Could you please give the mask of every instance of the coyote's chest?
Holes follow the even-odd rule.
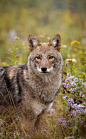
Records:
[[[45,81],[41,79],[37,79],[37,78],[34,74],[31,79],[30,77],[29,83],[28,83],[30,87],[32,90],[34,96],[38,98],[39,98],[40,101],[45,104],[48,103],[49,103],[53,102],[58,91],[60,87],[61,83],[61,78],[60,74],[55,76],[52,76],[51,80],[50,77],[47,82],[43,82]]]

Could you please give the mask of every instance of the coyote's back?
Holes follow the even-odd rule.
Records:
[[[22,109],[21,110],[24,116],[24,119],[29,120],[30,128],[38,127],[39,125],[40,120],[42,116],[45,112],[49,111],[49,110],[53,104],[56,95],[61,85],[62,77],[62,70],[63,62],[62,57],[60,53],[61,45],[61,39],[59,34],[57,34],[47,43],[43,43],[38,40],[34,35],[30,34],[28,38],[29,44],[30,54],[28,58],[27,64],[21,65],[17,65],[6,67],[0,67],[0,105],[5,105],[9,104],[17,106],[21,106]]]

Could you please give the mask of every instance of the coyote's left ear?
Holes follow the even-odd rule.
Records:
[[[59,34],[57,34],[49,41],[49,45],[51,45],[59,51],[60,51],[61,47],[61,38]]]
[[[31,33],[28,37],[29,44],[29,48],[31,51],[37,47],[40,43],[40,41],[32,34]]]

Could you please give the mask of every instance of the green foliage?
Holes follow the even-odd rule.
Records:
[[[13,65],[17,64],[18,58],[19,60],[19,56],[20,55],[16,54],[19,49],[20,49],[21,43],[19,42],[19,38],[17,38],[16,37],[15,42],[12,47],[13,48],[11,48],[7,51],[10,51],[8,53],[13,57],[9,57],[7,58],[11,61],[11,65]]]

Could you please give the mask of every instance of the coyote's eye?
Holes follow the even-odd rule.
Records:
[[[40,61],[41,60],[41,56],[36,56],[36,59],[35,57],[36,61]]]
[[[54,56],[49,56],[49,60],[54,60],[55,59]]]
[[[36,59],[41,59],[41,57],[39,56],[37,56]]]

